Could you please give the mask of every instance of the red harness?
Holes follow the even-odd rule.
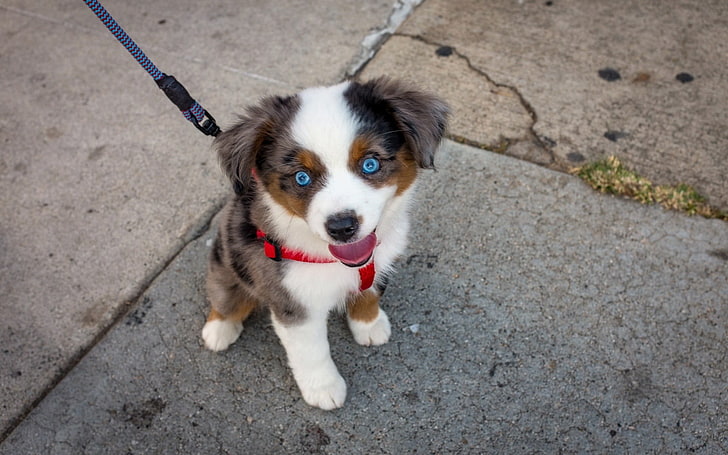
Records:
[[[304,252],[290,249],[272,242],[269,240],[264,232],[258,229],[256,238],[264,240],[264,252],[267,257],[276,261],[280,261],[284,259],[308,263],[335,263],[339,261],[327,258],[319,258],[313,257]],[[360,285],[359,290],[362,291],[369,289],[373,284],[375,276],[375,270],[374,261],[370,260],[367,264],[358,268],[360,280]]]

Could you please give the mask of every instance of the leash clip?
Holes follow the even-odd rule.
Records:
[[[204,115],[201,123],[196,120],[193,115],[192,122],[199,131],[206,135],[211,136],[217,136],[220,132],[220,127],[216,123],[214,118],[208,111],[203,109]]]

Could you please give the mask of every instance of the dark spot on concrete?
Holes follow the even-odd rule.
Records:
[[[419,400],[419,396],[416,391],[411,390],[403,393],[403,396],[408,403],[410,404],[414,404],[418,402]]]
[[[585,158],[581,153],[577,152],[571,152],[566,155],[567,159],[571,162],[581,162],[585,161]]]
[[[623,132],[614,130],[610,130],[606,132],[605,131],[604,136],[605,138],[613,142],[617,142],[620,139],[624,138],[628,136],[628,133]]]
[[[89,154],[87,158],[87,159],[91,161],[95,161],[99,159],[103,156],[105,147],[107,147],[105,145],[101,145],[94,148]]]
[[[617,431],[615,430],[610,430],[610,432],[609,432],[611,437],[613,437],[617,435]]]
[[[545,6],[551,6],[555,3],[552,1],[546,1],[545,4]]]
[[[723,249],[721,250],[714,250],[709,252],[710,255],[728,262],[728,249]]]
[[[64,133],[59,129],[55,127],[50,127],[45,130],[45,134],[47,138],[52,139],[56,139],[61,137]]]
[[[115,417],[120,417],[122,421],[132,423],[137,429],[150,428],[154,418],[162,412],[166,408],[166,404],[161,398],[153,398],[140,403],[125,403],[120,411],[112,410],[108,412]]]
[[[157,22],[159,23],[157,24],[162,25],[166,24],[166,19],[162,19]]]
[[[323,446],[330,445],[330,437],[321,427],[315,424],[305,426],[301,439],[302,450],[306,453],[320,453]]]
[[[98,303],[93,306],[85,311],[81,316],[81,322],[86,326],[95,326],[103,319],[106,314],[106,306],[102,303]]]
[[[548,147],[553,147],[557,145],[557,142],[553,139],[547,136],[541,136],[541,140],[544,145]]]
[[[127,326],[135,325],[139,325],[143,323],[143,321],[146,316],[146,312],[136,309],[135,311],[128,316],[126,323]]]
[[[629,402],[634,402],[645,398],[651,396],[654,391],[654,389],[651,377],[651,373],[647,367],[637,367],[637,368],[623,371],[622,374],[623,393]]]
[[[439,255],[420,255],[416,254],[408,257],[406,264],[409,265],[413,264],[421,266],[425,265],[424,266],[429,269],[432,269],[439,260]]]
[[[441,46],[435,51],[437,56],[443,57],[447,57],[453,54],[453,48],[449,46]]]
[[[621,79],[621,75],[618,71],[609,67],[607,67],[602,69],[598,70],[599,77],[609,82],[617,81]]]
[[[694,78],[691,74],[683,72],[680,73],[675,76],[677,80],[682,83],[687,83],[691,82],[695,79]]]
[[[125,323],[127,326],[138,325],[142,324],[147,314],[147,311],[152,308],[152,303],[151,299],[147,296],[145,296],[139,306],[133,311],[128,315]]]

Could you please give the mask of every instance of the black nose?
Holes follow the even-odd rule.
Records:
[[[356,235],[359,229],[359,222],[353,211],[346,211],[330,216],[327,220],[325,226],[328,233],[335,241],[346,242]]]

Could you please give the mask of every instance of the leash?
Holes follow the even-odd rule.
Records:
[[[103,6],[96,0],[84,0],[85,4],[90,8],[107,28],[154,80],[158,86],[170,100],[174,104],[178,107],[186,119],[192,123],[204,134],[210,136],[218,136],[220,129],[213,117],[196,101],[190,95],[183,85],[172,76],[161,72],[119,25]]]

